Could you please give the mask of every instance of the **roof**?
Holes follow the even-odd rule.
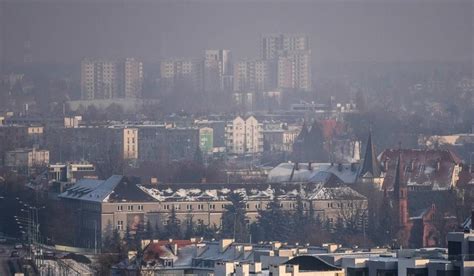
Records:
[[[280,200],[292,200],[298,197],[310,200],[333,200],[338,199],[342,200],[355,199],[365,200],[365,197],[349,187],[338,177],[334,174],[327,172],[320,172],[315,175],[311,181],[299,184],[287,183],[270,183],[246,185],[230,184],[202,184],[170,185],[150,186],[138,185],[139,188],[157,200],[162,202],[167,201],[227,201],[228,194],[235,193],[240,194],[244,200],[272,200],[276,197]]]
[[[380,154],[379,159],[386,171],[383,185],[383,189],[392,190],[395,182],[397,160],[400,154],[400,178],[409,186],[423,186],[433,190],[445,190],[450,189],[454,178],[455,166],[461,164],[461,160],[450,150],[430,150],[408,149],[389,149],[384,151]]]
[[[359,175],[363,177],[380,177],[381,174],[380,165],[376,156],[375,148],[372,142],[372,137],[371,133],[369,133],[363,163]]]
[[[357,163],[344,164],[324,163],[298,163],[296,167],[296,163],[281,163],[270,171],[268,175],[267,182],[273,183],[294,182],[311,182],[318,178],[318,174],[321,172],[327,172],[335,175],[347,184],[352,184],[356,182],[358,174],[358,170],[359,164]]]
[[[83,200],[87,201],[100,202],[107,201],[108,197],[119,183],[122,181],[123,176],[118,175],[114,175],[105,180],[83,179],[79,180],[76,184],[64,192],[59,195],[60,198],[69,199]]]
[[[299,265],[299,270],[302,271],[337,271],[343,269],[336,266],[330,264],[324,261],[318,257],[314,256],[302,255],[304,256],[299,256],[292,259],[286,262],[285,264],[295,265]]]

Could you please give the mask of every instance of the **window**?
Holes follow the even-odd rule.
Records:
[[[118,222],[117,220],[117,230],[123,230],[124,229],[123,226],[123,221],[119,220]]]
[[[134,207],[133,209],[133,205],[128,205],[130,206],[127,206],[128,211],[133,211]]]
[[[249,209],[249,204],[247,202],[246,206],[246,209]]]
[[[209,207],[210,210],[215,210],[215,204],[210,204]]]
[[[170,208],[170,206],[168,205],[164,205],[163,208],[165,210],[169,210]]]
[[[193,209],[191,204],[188,204],[186,207],[187,210],[192,210]]]
[[[121,205],[117,206],[117,211],[123,211],[123,207],[124,206]]]
[[[143,205],[139,205],[137,206],[138,210],[144,211],[143,210]]]
[[[198,206],[198,210],[203,210],[204,208],[203,209],[203,204],[199,204]]]

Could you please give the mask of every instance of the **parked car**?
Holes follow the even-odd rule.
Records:
[[[11,256],[12,258],[15,257],[19,257],[19,252],[17,251],[12,251],[11,254],[10,258]]]
[[[23,245],[21,244],[15,244],[14,248],[17,249],[23,249]]]

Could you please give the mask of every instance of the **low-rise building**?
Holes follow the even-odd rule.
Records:
[[[31,149],[18,149],[5,152],[5,166],[12,168],[27,168],[47,166],[49,163],[49,150],[41,150],[33,148]]]
[[[221,225],[221,219],[227,205],[231,204],[227,197],[232,193],[239,193],[245,202],[245,209],[248,223],[256,221],[260,211],[265,209],[273,200],[278,200],[282,209],[291,212],[297,210],[297,201],[302,199],[304,212],[312,211],[315,216],[334,224],[338,218],[352,213],[361,217],[356,218],[360,223],[360,227],[364,227],[367,216],[367,199],[346,185],[334,175],[330,175],[325,179],[310,183],[290,185],[272,184],[254,184],[251,188],[245,184],[174,184],[140,185],[137,179],[115,175],[106,180],[83,179],[58,196],[75,212],[79,212],[80,219],[76,228],[80,230],[83,246],[93,246],[92,241],[98,240],[99,247],[104,236],[111,235],[114,229],[118,229],[120,234],[124,235],[126,229],[133,233],[139,226],[147,223],[162,228],[166,225],[173,209],[179,222],[186,222],[191,214],[197,225]]]

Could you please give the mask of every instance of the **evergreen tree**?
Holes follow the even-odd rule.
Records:
[[[188,214],[187,217],[186,222],[186,226],[185,233],[184,235],[185,239],[189,239],[195,236],[195,225],[194,223],[192,214]]]
[[[276,198],[273,201],[269,203],[267,210],[262,210],[259,212],[258,223],[259,227],[261,227],[261,231],[265,234],[265,240],[269,241],[274,240],[283,241],[287,241],[291,231],[290,224],[291,219],[288,213],[282,210],[280,203]]]
[[[291,240],[294,241],[303,242],[305,231],[307,231],[308,221],[308,217],[305,213],[304,209],[304,205],[303,201],[300,196],[297,197],[296,206],[296,210],[292,217],[291,224],[292,222]]]
[[[158,221],[156,221],[154,228],[154,229],[152,237],[153,239],[157,239],[161,238],[161,233],[160,228],[158,224]]]
[[[234,238],[238,242],[248,242],[248,231],[246,223],[245,204],[243,197],[239,194],[235,193],[231,193],[228,197],[228,200],[232,203],[225,207],[226,209],[222,216],[222,238]]]
[[[172,208],[171,213],[164,230],[164,235],[162,235],[166,238],[181,239],[182,235],[180,226],[180,222],[176,215],[176,211],[173,205]]]
[[[130,249],[133,243],[133,241],[132,236],[130,232],[130,228],[128,224],[127,223],[125,235],[124,237],[127,247]]]
[[[153,239],[154,235],[153,227],[151,226],[151,222],[148,220],[146,223],[145,227],[144,238],[147,239]]]

